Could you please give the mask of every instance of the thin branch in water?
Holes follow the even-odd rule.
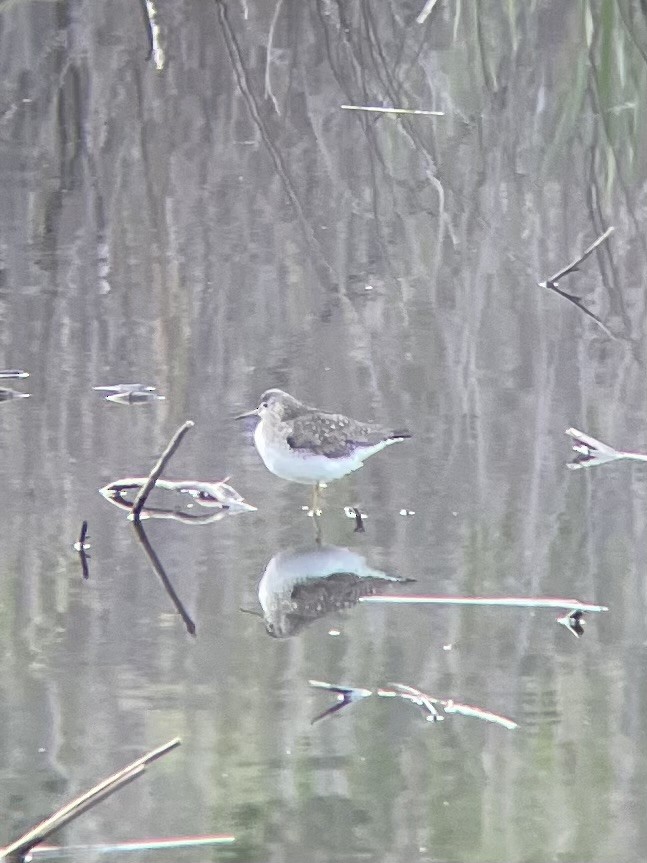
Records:
[[[397,692],[390,690],[378,689],[377,695],[384,697],[400,697],[422,707],[426,714],[427,721],[438,721],[445,718],[434,705],[439,705],[445,715],[457,714],[480,719],[500,725],[509,730],[518,729],[518,723],[504,716],[483,709],[479,707],[456,702],[452,699],[444,699],[430,696],[413,687],[400,683],[389,683]]]
[[[647,454],[618,450],[587,434],[574,428],[568,428],[565,433],[574,439],[573,449],[576,454],[573,460],[565,466],[572,470],[599,465],[618,460],[631,460],[643,462],[647,462]]]
[[[399,691],[395,692],[378,688],[377,695],[383,697],[400,697],[422,708],[425,713],[425,717],[427,721],[435,722],[442,721],[444,718],[435,707],[432,700],[424,693],[413,687],[399,683],[389,683],[388,685]]]
[[[142,10],[147,31],[148,43],[149,47],[146,60],[152,57],[156,68],[159,71],[163,70],[165,62],[165,54],[160,42],[160,29],[157,20],[157,10],[153,0],[140,0]]]
[[[151,751],[102,781],[67,804],[5,848],[0,851],[0,857],[17,861],[22,861],[33,847],[83,813],[96,805],[110,795],[144,773],[148,765],[181,744],[180,738],[174,738],[165,744]]]
[[[568,611],[578,610],[596,613],[610,610],[607,606],[584,603],[577,600],[564,598],[488,597],[469,597],[416,595],[382,595],[361,597],[358,602],[367,603],[408,604],[419,604],[458,605],[486,607],[550,608],[562,609]]]
[[[276,112],[280,117],[280,112],[277,100],[274,95],[271,84],[271,69],[274,34],[282,5],[284,0],[277,0],[268,35],[268,39],[265,72],[265,97],[271,99]]]
[[[423,8],[417,17],[415,21],[419,24],[423,24],[431,13],[433,9],[436,4],[437,0],[427,0]]]
[[[196,634],[196,626],[193,620],[188,613],[170,581],[160,560],[152,546],[144,530],[140,520],[138,519],[133,521],[133,526],[138,539],[150,561],[152,568],[160,579],[168,595],[184,623],[188,633],[194,637]]]
[[[103,854],[180,849],[232,844],[236,841],[236,837],[232,835],[207,835],[205,836],[191,836],[151,839],[110,844],[79,845],[65,846],[38,846],[32,850],[32,855],[41,858],[48,858],[67,857],[83,852],[84,855],[90,854]]]
[[[398,115],[412,115],[435,116],[444,116],[446,112],[439,111],[416,109],[394,108],[374,106],[359,106],[344,104],[339,107],[345,110],[351,110],[382,113]]]
[[[175,433],[166,448],[153,468],[145,484],[143,485],[134,501],[132,509],[132,517],[135,522],[139,521],[140,514],[143,507],[149,494],[155,485],[156,481],[161,475],[166,465],[177,449],[187,431],[194,426],[193,420],[187,420]]]
[[[540,287],[546,288],[556,293],[573,304],[596,322],[604,332],[612,338],[617,338],[606,326],[603,321],[586,306],[578,296],[561,290],[558,285],[560,279],[578,270],[580,264],[594,252],[615,230],[614,226],[610,226],[607,230],[594,241],[580,256],[545,280],[538,283]]]

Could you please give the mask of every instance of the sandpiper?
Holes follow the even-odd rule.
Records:
[[[281,389],[270,389],[263,393],[258,407],[239,415],[236,419],[252,416],[261,417],[254,434],[255,445],[266,467],[277,476],[286,480],[314,486],[312,506],[312,514],[318,514],[317,504],[320,485],[343,477],[361,467],[366,459],[391,444],[410,438],[411,434],[406,429],[390,430],[377,425],[361,422],[339,414],[329,413],[304,404]]]

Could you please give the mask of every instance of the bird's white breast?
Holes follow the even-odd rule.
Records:
[[[382,441],[372,447],[363,448],[352,455],[333,458],[311,452],[294,450],[289,447],[284,437],[276,436],[269,440],[262,420],[257,426],[254,433],[254,439],[257,450],[266,466],[274,474],[284,479],[304,484],[313,484],[317,482],[329,482],[340,478],[360,468],[366,458],[382,449],[394,441]]]

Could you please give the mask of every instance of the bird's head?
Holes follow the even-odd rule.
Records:
[[[268,415],[272,415],[278,419],[283,420],[297,413],[302,406],[299,401],[287,393],[279,389],[273,388],[265,391],[261,397],[258,407],[254,409],[238,415],[235,419],[241,419],[246,417],[255,416],[262,418]]]

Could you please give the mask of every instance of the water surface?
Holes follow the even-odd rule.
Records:
[[[61,844],[93,843],[192,833],[233,832],[240,840],[228,860],[640,861],[646,854],[645,593],[647,484],[643,467],[620,463],[571,473],[565,428],[575,425],[621,448],[647,451],[645,353],[647,22],[637,2],[503,3],[477,12],[465,3],[438,3],[423,25],[415,23],[423,3],[175,2],[158,8],[166,66],[155,70],[139,3],[3,2],[0,16],[0,366],[29,369],[31,378],[11,384],[33,396],[0,404],[0,649],[0,844],[101,778],[177,733],[184,745],[131,786],[65,829]],[[391,448],[325,492],[324,543],[355,552],[372,570],[416,580],[419,593],[563,595],[611,606],[577,641],[545,611],[358,606],[270,634],[258,613],[260,579],[295,550],[316,551],[305,489],[269,475],[253,448],[250,428],[231,419],[275,385],[321,407],[412,429],[415,439]],[[112,479],[146,474],[176,428],[189,417],[196,423],[169,467],[168,478],[226,478],[259,510],[203,527],[150,521],[145,528],[198,632],[189,637],[124,516],[97,494]],[[501,712],[521,723],[514,732],[458,716],[433,725],[406,703],[370,698],[313,727],[327,696],[307,686],[308,678],[374,688],[394,680]],[[610,226],[616,233],[561,287],[582,297],[615,335],[612,339],[572,304],[537,286]],[[167,400],[133,407],[107,403],[91,386],[137,380],[157,385]],[[344,103],[434,109],[445,117],[378,117],[339,109]],[[72,548],[86,518],[93,548],[88,581]],[[354,533],[345,505],[359,505],[367,515],[365,534]]]

